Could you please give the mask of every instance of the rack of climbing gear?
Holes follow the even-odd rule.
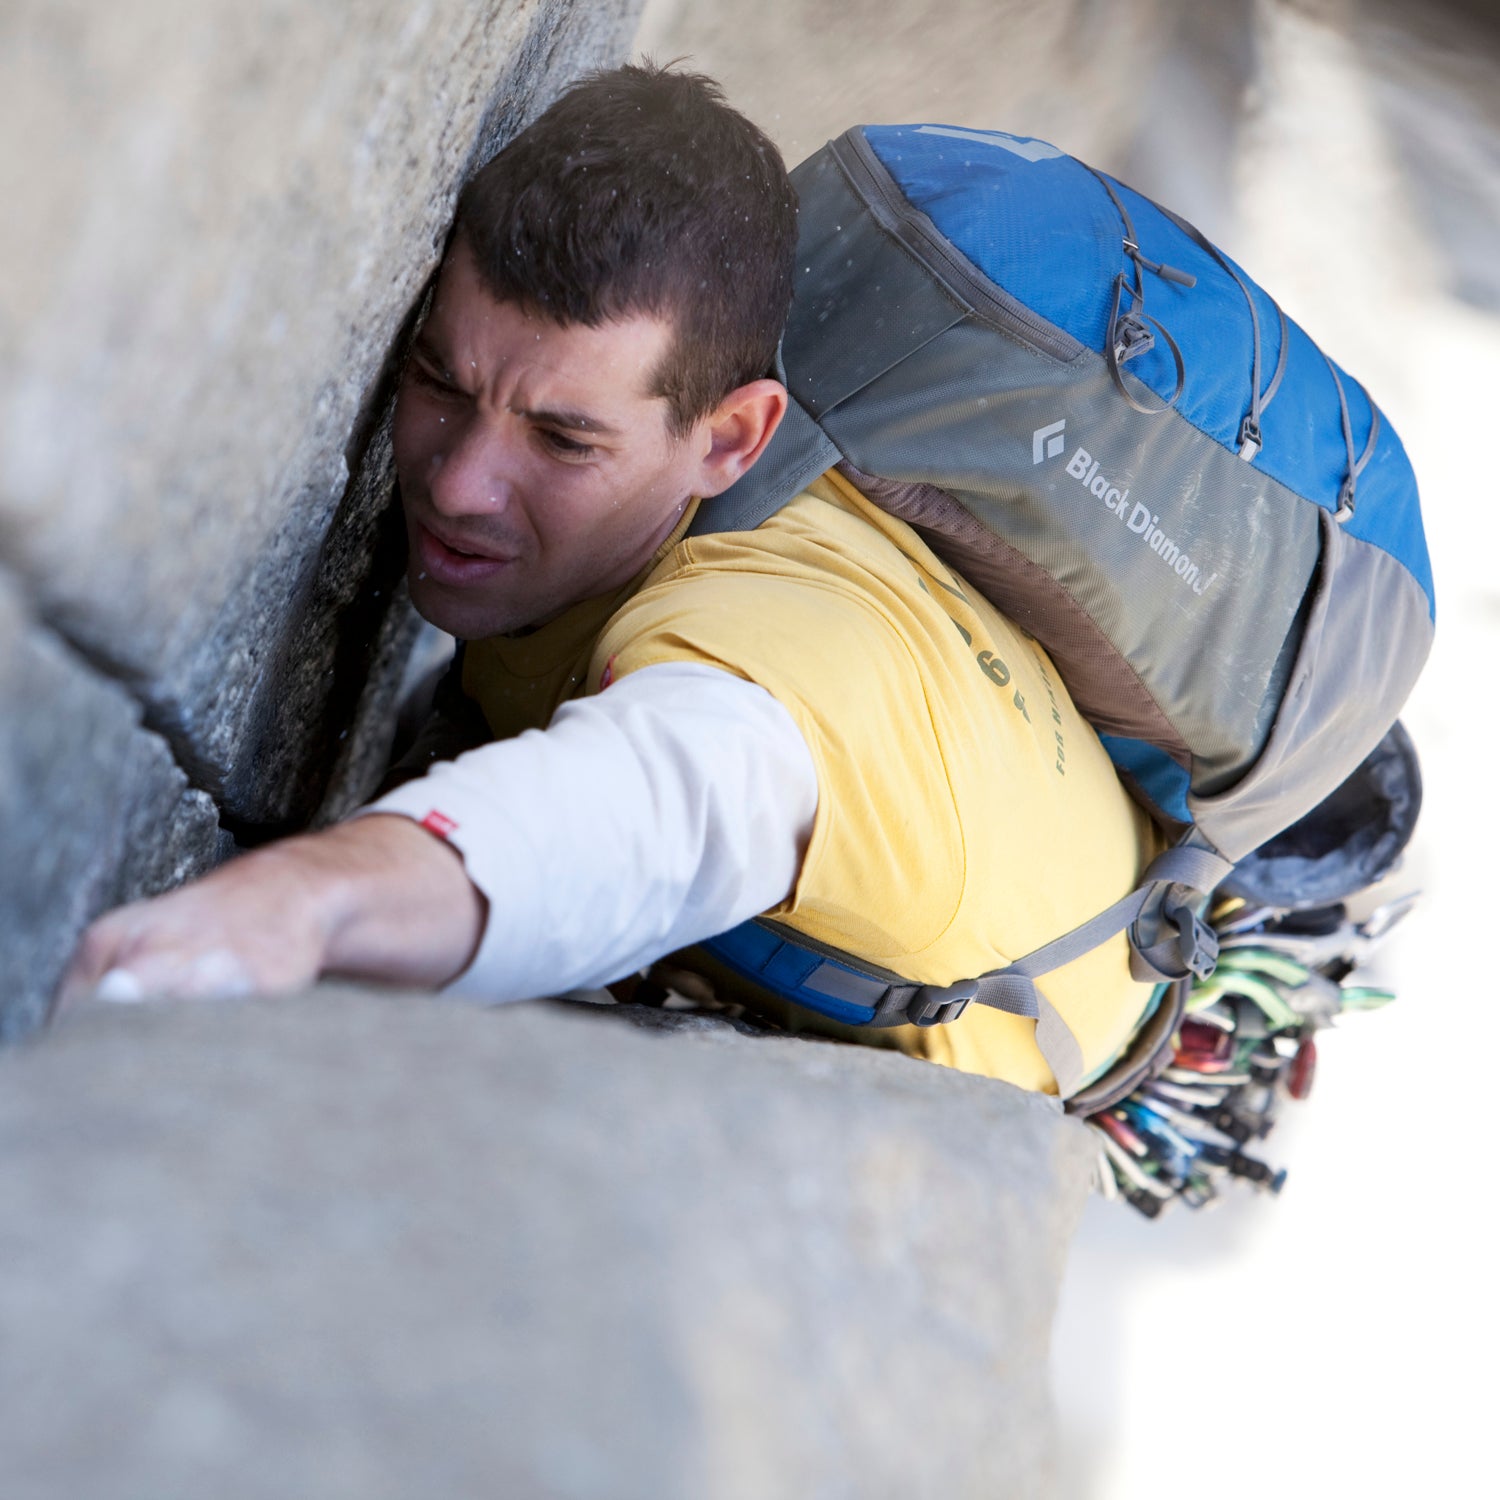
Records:
[[[1273,1194],[1280,1192],[1287,1174],[1256,1155],[1286,1100],[1304,1101],[1311,1093],[1317,1061],[1315,1034],[1349,1013],[1379,1008],[1395,998],[1390,991],[1352,982],[1357,966],[1412,908],[1416,893],[1389,902],[1357,922],[1342,904],[1289,912],[1233,897],[1219,901],[1209,915],[1221,945],[1218,966],[1209,977],[1194,982],[1165,1067],[1117,1103],[1086,1118],[1100,1143],[1099,1183],[1105,1197],[1122,1199],[1151,1219],[1176,1200],[1196,1209],[1212,1203],[1236,1180]]]

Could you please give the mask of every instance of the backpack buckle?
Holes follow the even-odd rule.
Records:
[[[1177,948],[1186,972],[1201,980],[1208,978],[1214,971],[1219,957],[1219,937],[1217,932],[1200,918],[1192,907],[1184,903],[1171,908],[1165,914],[1178,930]]]
[[[906,1018],[909,1023],[921,1027],[950,1023],[960,1016],[977,993],[978,981],[971,978],[945,987],[921,985],[906,1004]]]
[[[1155,348],[1155,337],[1143,321],[1133,312],[1121,313],[1110,331],[1116,363],[1121,365]]]

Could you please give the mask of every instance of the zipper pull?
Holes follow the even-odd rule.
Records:
[[[1126,238],[1123,242],[1124,251],[1129,255],[1142,267],[1150,271],[1167,281],[1188,288],[1195,288],[1197,277],[1164,263],[1158,263],[1146,258],[1136,243]]]

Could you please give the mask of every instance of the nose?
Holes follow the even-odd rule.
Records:
[[[440,421],[439,440],[427,457],[426,488],[434,509],[448,517],[502,515],[512,496],[518,462],[513,435],[507,431],[507,424],[490,422],[475,414],[465,417],[450,415]]]

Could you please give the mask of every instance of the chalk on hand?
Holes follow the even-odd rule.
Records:
[[[93,998],[100,1001],[130,1004],[143,1002],[145,992],[140,980],[129,970],[122,968],[114,968],[105,973],[94,990]]]

